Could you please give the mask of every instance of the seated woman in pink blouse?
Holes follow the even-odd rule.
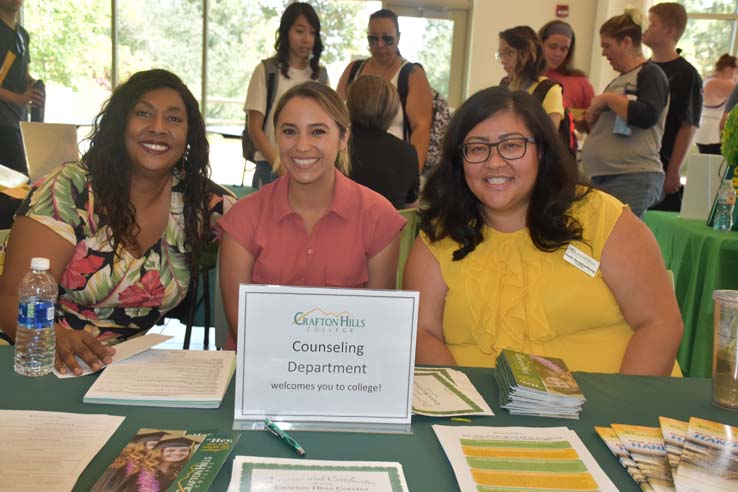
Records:
[[[399,248],[399,234],[405,222],[389,201],[377,193],[346,178],[350,165],[347,148],[350,131],[350,118],[345,105],[336,92],[322,84],[310,81],[287,90],[276,106],[273,115],[278,152],[274,169],[284,168],[284,176],[241,200],[218,222],[223,231],[220,259],[220,284],[225,312],[233,339],[237,333],[238,284],[249,283],[325,287],[394,289]]]

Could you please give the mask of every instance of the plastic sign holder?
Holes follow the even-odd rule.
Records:
[[[267,416],[283,429],[391,433],[411,433],[413,376],[418,310],[418,293],[407,291],[289,287],[241,284],[239,292],[237,361],[234,429],[264,429],[263,421]]]

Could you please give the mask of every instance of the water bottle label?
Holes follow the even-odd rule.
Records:
[[[30,329],[40,329],[53,327],[55,315],[55,307],[53,302],[49,301],[36,301],[34,302],[20,302],[18,308],[18,325]]]

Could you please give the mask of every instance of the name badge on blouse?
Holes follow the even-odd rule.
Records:
[[[599,268],[600,262],[596,260],[573,245],[570,244],[565,252],[563,259],[585,273],[592,277],[594,277]]]

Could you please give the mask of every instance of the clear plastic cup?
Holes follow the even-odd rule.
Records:
[[[713,292],[714,306],[714,331],[712,377],[713,394],[712,401],[714,405],[733,410],[738,410],[738,290],[718,290]]]

